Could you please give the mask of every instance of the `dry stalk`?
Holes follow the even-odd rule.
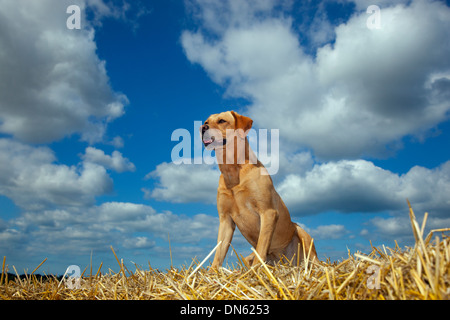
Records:
[[[39,277],[34,273],[46,262],[46,258],[28,275],[19,276],[14,266],[15,278],[11,280],[11,275],[7,273],[6,257],[3,258],[2,271],[0,282],[0,299],[34,299],[43,300],[54,299],[77,300],[143,299],[266,299],[333,299],[340,300],[391,299],[414,300],[437,299],[450,299],[450,237],[444,235],[450,228],[434,229],[423,239],[428,213],[420,226],[413,211],[409,206],[409,214],[413,233],[416,241],[412,248],[406,247],[402,249],[396,244],[395,248],[373,247],[371,252],[367,254],[349,252],[347,259],[338,262],[324,261],[310,261],[310,248],[303,248],[304,256],[300,266],[294,266],[285,261],[273,267],[264,263],[259,255],[254,253],[260,264],[255,267],[246,266],[241,256],[232,248],[239,262],[236,266],[219,269],[213,272],[203,266],[217,247],[201,262],[195,259],[190,266],[177,269],[172,267],[164,273],[149,266],[147,271],[135,264],[135,271],[130,271],[118,257],[111,246],[112,251],[120,268],[118,273],[111,271],[102,275],[102,263],[94,276],[91,262],[89,276],[82,275],[79,288],[70,289],[54,276]],[[368,274],[368,270],[376,271]]]

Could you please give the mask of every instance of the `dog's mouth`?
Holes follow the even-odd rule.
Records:
[[[216,140],[214,136],[210,136],[212,137],[203,137],[203,139],[202,140],[205,147],[206,148],[210,150],[219,147],[226,145],[226,140],[225,138],[218,140]]]
[[[205,146],[206,147],[211,144],[215,141],[215,138],[213,137],[209,138],[203,138],[203,142]]]

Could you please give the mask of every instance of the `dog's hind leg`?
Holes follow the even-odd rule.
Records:
[[[310,260],[316,259],[318,261],[317,254],[313,240],[310,235],[299,226],[296,224],[297,237],[298,237],[299,242],[300,246],[300,250],[298,250],[300,254],[299,261],[303,261],[304,257],[308,257],[308,253]],[[303,247],[305,251],[303,254]]]
[[[251,254],[244,258],[244,263],[247,267],[251,267],[253,263],[253,262],[256,257],[254,253],[251,253]]]

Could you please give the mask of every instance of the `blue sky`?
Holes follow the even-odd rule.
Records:
[[[215,197],[219,172],[215,165],[201,164],[174,165],[171,158],[172,149],[180,142],[170,140],[175,129],[188,129],[193,147],[197,132],[193,121],[203,121],[211,114],[233,109],[254,119],[254,129],[280,130],[280,168],[272,178],[294,221],[302,225],[315,239],[319,258],[336,260],[347,256],[347,250],[369,252],[371,244],[393,246],[396,239],[401,246],[413,244],[406,201],[409,197],[418,217],[429,211],[427,230],[450,226],[450,112],[450,70],[450,4],[442,1],[305,1],[243,0],[216,1],[208,0],[164,1],[49,0],[33,1],[4,0],[0,6],[0,256],[6,256],[8,266],[31,270],[48,257],[41,271],[60,274],[72,263],[84,269],[92,256],[94,269],[104,262],[103,270],[118,268],[109,246],[113,247],[126,264],[167,268],[170,264],[168,235],[170,239],[174,265],[189,264],[194,256],[201,260],[215,245],[218,225]],[[81,8],[81,30],[66,28],[66,8],[74,3]],[[381,29],[368,29],[366,7],[374,4],[380,7]],[[243,255],[250,253],[250,246],[237,231],[232,244]]]

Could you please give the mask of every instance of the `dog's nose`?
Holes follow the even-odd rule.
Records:
[[[209,130],[209,126],[207,124],[203,124],[201,129],[202,133],[203,133],[208,130]]]

